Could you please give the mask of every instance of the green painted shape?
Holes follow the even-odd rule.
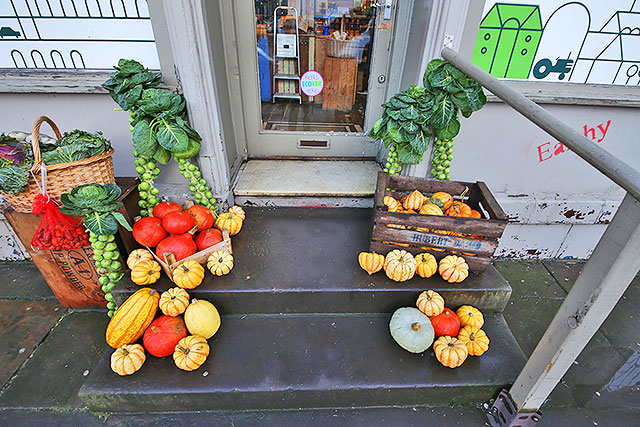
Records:
[[[496,3],[490,10],[481,22],[472,59],[473,63],[477,65],[494,76],[500,78],[526,79],[529,75],[542,34],[542,25],[538,6]]]

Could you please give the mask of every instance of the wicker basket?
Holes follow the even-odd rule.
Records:
[[[359,54],[362,49],[363,48],[359,47],[357,42],[353,40],[337,40],[332,38],[328,38],[326,42],[326,55],[330,57],[339,58],[358,58]]]
[[[110,149],[98,155],[72,162],[47,165],[46,188],[47,193],[59,203],[61,194],[70,192],[75,187],[82,184],[93,183],[103,184],[110,183],[115,183],[113,168],[112,157],[114,150]],[[0,192],[10,206],[17,212],[30,213],[32,209],[32,202],[35,196],[41,192],[32,175],[31,176],[23,192],[16,194],[8,194]],[[31,170],[36,177],[40,171],[40,165],[42,161],[39,145],[39,137],[40,127],[44,121],[48,123],[54,132],[58,141],[62,136],[61,132],[52,120],[42,115],[34,123],[31,139],[34,157],[34,164]]]

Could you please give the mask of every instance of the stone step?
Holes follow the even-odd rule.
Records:
[[[357,257],[359,252],[368,251],[372,213],[371,209],[291,208],[247,208],[247,217],[240,233],[232,237],[235,265],[230,274],[220,277],[207,274],[203,283],[196,289],[189,291],[190,295],[212,301],[224,314],[251,313],[277,314],[282,313],[392,313],[398,306],[413,305],[420,292],[432,288],[442,294],[449,308],[454,309],[465,304],[473,305],[483,311],[502,312],[510,297],[511,287],[491,265],[483,274],[472,274],[460,284],[449,284],[438,276],[426,279],[416,276],[403,284],[390,281],[383,272],[369,275],[359,267]],[[139,287],[131,282],[127,276],[112,292],[118,305]],[[152,286],[163,291],[174,285],[163,273],[163,278]]]
[[[203,366],[192,372],[184,372],[176,368],[171,357],[157,358],[149,356],[141,370],[131,377],[120,377],[109,369],[110,351],[106,352],[81,389],[79,395],[92,411],[179,411],[277,409],[422,405],[477,403],[493,398],[500,389],[513,382],[526,360],[501,314],[487,314],[484,328],[491,340],[489,351],[480,357],[470,357],[460,368],[452,369],[441,366],[430,349],[421,354],[412,354],[400,348],[392,339],[388,330],[389,315],[375,314],[361,315],[237,315],[223,316],[221,329],[210,341],[211,354]]]

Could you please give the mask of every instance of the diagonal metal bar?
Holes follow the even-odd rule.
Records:
[[[548,133],[568,147],[590,164],[635,197],[640,200],[640,173],[630,166],[578,133],[565,123],[552,114],[525,97],[509,86],[462,57],[456,52],[448,48],[444,48],[441,53],[442,57],[450,62],[462,71]]]

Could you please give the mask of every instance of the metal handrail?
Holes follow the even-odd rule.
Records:
[[[640,172],[594,143],[574,130],[568,125],[509,86],[491,75],[471,62],[463,58],[460,54],[449,48],[444,48],[441,53],[442,57],[462,71],[548,133],[568,147],[590,164],[640,201]]]

